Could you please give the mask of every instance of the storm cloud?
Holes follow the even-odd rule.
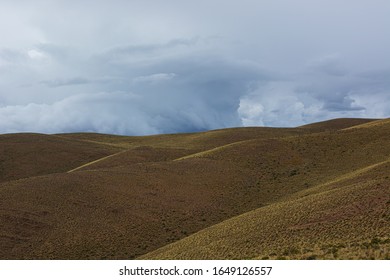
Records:
[[[389,1],[311,1],[307,0],[285,1],[187,1],[45,1],[14,1],[0,4],[0,133],[29,131],[49,133],[84,131],[137,135],[196,131],[237,126],[294,126],[336,117],[358,117],[381,118],[390,116],[390,36],[388,12],[390,8]]]

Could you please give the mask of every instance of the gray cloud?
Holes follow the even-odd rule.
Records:
[[[338,55],[332,54],[334,55],[328,55],[323,57],[317,58],[311,61],[307,64],[308,72],[321,73],[325,75],[336,76],[342,76],[346,75],[346,71],[342,66],[340,63],[340,58]]]
[[[31,103],[0,108],[1,119],[0,126],[4,132],[29,131],[49,132],[58,131],[66,132],[75,131],[95,131],[107,133],[129,134],[133,135],[195,131],[241,125],[240,119],[237,112],[241,95],[247,91],[249,83],[254,79],[259,79],[265,75],[259,67],[250,63],[212,57],[205,55],[194,57],[190,55],[179,60],[171,59],[161,61],[142,70],[142,72],[165,69],[170,71],[166,73],[156,73],[144,76],[130,75],[127,80],[123,76],[121,81],[107,79],[106,84],[100,84],[101,88],[105,86],[111,91],[83,94],[77,94],[52,103]],[[73,79],[69,80],[46,82],[49,86],[55,88],[66,85],[80,85],[89,80],[83,79]]]
[[[375,0],[375,4],[364,1],[319,1],[299,0],[289,2],[277,0],[268,2],[247,0],[225,2],[221,0],[188,2],[173,0],[161,2],[116,0],[109,2],[87,0],[88,4],[71,1],[26,1],[0,2],[0,132],[34,131],[45,132],[95,131],[108,133],[143,134],[191,131],[245,125],[292,126],[338,117],[388,117],[390,113],[390,83],[388,78],[390,66],[390,19],[386,13],[390,8],[390,1]]]
[[[46,85],[50,87],[59,87],[63,86],[80,85],[90,83],[91,81],[85,78],[79,77],[74,77],[76,78],[65,79],[49,80],[45,81],[41,81],[41,83]]]
[[[180,39],[174,39],[162,44],[153,44],[135,45],[131,45],[113,48],[107,51],[103,54],[107,57],[114,58],[116,59],[121,57],[125,57],[131,55],[150,55],[153,53],[171,49],[183,46],[186,47],[192,46],[196,44],[199,38],[187,39],[184,38]]]
[[[322,108],[329,111],[333,112],[334,111],[338,112],[359,111],[365,110],[366,108],[362,106],[357,106],[355,105],[356,101],[354,99],[347,95],[346,96],[340,95],[342,96],[333,96],[333,98],[329,100],[326,100],[326,102]]]

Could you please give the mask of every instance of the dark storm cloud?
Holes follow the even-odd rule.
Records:
[[[110,92],[73,95],[60,101],[49,104],[29,104],[25,106],[10,106],[0,109],[1,120],[5,120],[9,115],[7,122],[0,122],[0,126],[8,132],[32,130],[44,132],[57,131],[96,131],[108,133],[129,134],[135,135],[144,134],[194,131],[233,126],[240,126],[241,122],[237,112],[241,95],[248,91],[248,85],[253,81],[267,76],[258,66],[248,62],[233,61],[206,55],[190,55],[175,59],[167,59],[145,67],[141,72],[149,75],[137,76],[134,70],[126,81],[126,75],[121,76],[122,83],[109,81]],[[52,87],[58,87],[66,85],[79,85],[89,81],[81,78],[68,80],[45,82]],[[128,73],[121,67],[120,73]],[[167,73],[157,72],[167,69]]]
[[[313,1],[305,0],[283,1],[256,1],[252,0],[230,1],[128,1],[116,0],[108,2],[102,1],[42,1],[14,1],[0,4],[0,132],[35,131],[39,132],[92,131],[111,133],[142,134],[191,131],[245,125],[293,126],[335,117],[388,117],[390,113],[390,56],[389,1]]]

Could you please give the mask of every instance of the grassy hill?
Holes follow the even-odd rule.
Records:
[[[383,162],[343,176],[326,184],[322,184],[311,189],[301,191],[282,201],[268,205],[227,220],[199,232],[179,241],[140,257],[144,259],[390,259],[390,185],[389,180],[390,160]]]
[[[116,147],[76,140],[72,140],[59,136],[30,133],[21,133],[19,134],[8,134],[0,135],[0,182],[41,175],[52,173],[63,172],[87,162],[118,152],[120,149]]]
[[[338,119],[296,128],[235,128],[196,133],[135,137],[82,133],[51,135],[35,135],[17,134],[0,136],[0,225],[0,259],[131,259],[135,258],[176,259],[316,258],[389,258],[390,206],[389,166],[390,154],[390,120]]]

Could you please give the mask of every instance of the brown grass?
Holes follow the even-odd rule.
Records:
[[[189,237],[145,255],[141,258],[162,259],[303,259],[388,259],[390,252],[390,183],[386,178],[390,166],[388,162],[366,172],[326,186],[312,194],[299,196],[255,210],[233,218],[199,232]]]
[[[0,182],[53,173],[64,172],[88,162],[114,153],[121,150],[118,148],[100,144],[94,144],[77,140],[70,140],[59,136],[27,133],[22,134],[10,134],[0,135]]]
[[[390,125],[385,121],[379,125],[364,126],[358,129],[346,129],[372,120],[341,119],[299,128],[238,128],[197,133],[131,137],[85,133],[54,135],[0,135],[2,145],[0,186],[0,259],[127,259],[138,258],[241,258],[388,258],[389,207],[388,162],[390,155]],[[5,152],[9,147],[15,153]]]

